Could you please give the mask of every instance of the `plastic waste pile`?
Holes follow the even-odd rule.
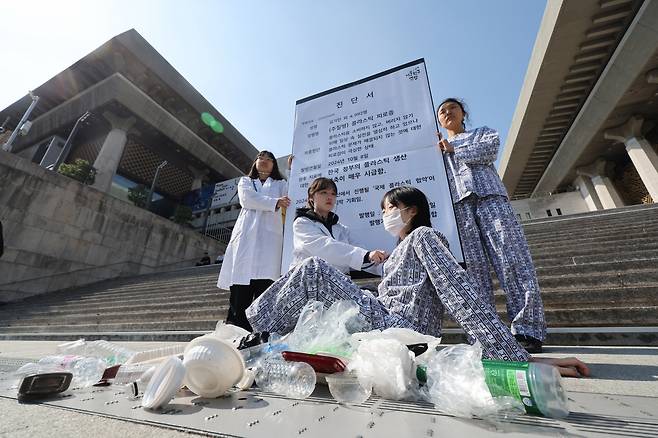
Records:
[[[255,384],[262,390],[298,399],[310,397],[318,383],[326,383],[332,396],[342,404],[361,404],[373,394],[392,400],[423,400],[431,402],[442,412],[461,417],[511,416],[526,413],[559,418],[568,415],[567,398],[556,369],[544,364],[480,360],[482,352],[479,344],[439,348],[440,339],[407,329],[367,330],[356,303],[349,301],[338,301],[326,309],[322,303],[311,301],[303,308],[293,331],[283,336],[267,333],[250,333],[238,327],[220,322],[214,331],[188,342],[140,352],[135,352],[106,341],[86,341],[82,339],[57,346],[57,354],[23,366],[15,374],[20,392],[26,387],[39,387],[36,377],[44,373],[71,373],[73,387],[92,386],[100,381],[125,386],[129,398],[142,398],[142,407],[156,410],[165,406],[184,386],[199,397],[212,398],[221,397],[232,391],[247,390]],[[61,392],[67,381],[63,377],[57,391]]]

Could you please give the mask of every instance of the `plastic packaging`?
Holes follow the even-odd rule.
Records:
[[[316,374],[311,366],[302,362],[288,362],[281,359],[270,358],[264,361],[256,371],[255,380],[258,387],[266,391],[298,399],[304,399],[308,397],[313,393],[316,383]]]
[[[334,398],[340,403],[347,404],[359,404],[365,402],[370,396],[372,392],[372,386],[365,386],[361,384],[357,376],[349,373],[344,372],[342,373],[337,373],[325,376],[330,392]]]
[[[183,354],[187,344],[182,343],[144,351],[135,353],[134,355],[125,362],[126,365],[140,363],[158,363],[171,356],[177,356]]]
[[[486,384],[493,396],[510,396],[522,402],[527,413],[554,418],[563,418],[569,416],[568,397],[562,385],[561,377],[556,367],[541,363],[514,362],[483,360]]]
[[[522,405],[516,398],[506,395],[493,397],[485,381],[485,373],[481,358],[482,351],[480,344],[476,343],[472,346],[464,344],[455,345],[434,353],[427,363],[427,375],[426,396],[435,406],[439,410],[445,413],[465,418],[476,417],[487,417],[497,415],[501,413],[506,414],[518,415],[524,412]]]
[[[366,388],[371,386],[376,394],[386,399],[399,400],[416,398],[417,382],[415,376],[416,368],[413,357],[413,353],[402,343],[394,339],[368,339],[360,343],[348,366],[348,370],[355,371],[362,386]]]
[[[73,375],[73,385],[83,387],[91,386],[99,382],[106,368],[106,364],[104,360],[98,358],[77,356],[73,355],[58,355],[56,356],[48,356],[39,360],[38,365],[51,369],[71,372]]]
[[[90,341],[88,342],[83,339],[78,340],[58,345],[57,352],[66,355],[75,355],[100,358],[105,360],[107,366],[111,366],[126,363],[135,353],[134,351],[110,342],[103,340]]]
[[[361,331],[367,326],[359,315],[359,308],[357,304],[348,300],[335,301],[326,311],[322,302],[310,301],[302,309],[295,328],[288,338],[289,350],[308,353],[327,353],[344,357],[348,357],[353,353],[353,348],[350,343],[350,337],[352,333]]]
[[[134,382],[140,380],[145,373],[156,366],[152,364],[145,363],[143,364],[135,364],[121,365],[116,375],[113,380],[113,384],[118,385],[123,385]]]
[[[124,385],[127,398],[131,399],[135,399],[142,395],[148,386],[149,383],[154,374],[157,369],[157,365],[153,365],[145,371],[139,378],[131,382]]]
[[[216,326],[215,330],[212,334],[219,338],[229,342],[237,347],[242,339],[251,333],[241,327],[230,324],[227,324],[223,321],[219,321]]]
[[[190,390],[201,397],[214,398],[221,396],[232,386],[241,381],[245,368],[244,360],[234,345],[227,341],[216,337],[214,332],[194,339],[189,343],[185,350],[183,363],[187,371],[186,384]]]

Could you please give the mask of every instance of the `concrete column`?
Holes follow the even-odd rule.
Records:
[[[94,163],[94,166],[97,171],[94,186],[100,190],[107,193],[110,191],[112,180],[115,174],[122,156],[127,140],[127,133],[137,120],[134,117],[124,118],[119,117],[106,111],[103,115],[111,124],[112,128],[108,134]]]
[[[623,202],[612,182],[605,174],[606,161],[602,159],[598,159],[597,161],[588,166],[582,167],[576,170],[578,175],[580,176],[589,178],[592,186],[596,194],[603,209],[610,209],[624,206]],[[587,189],[592,193],[588,186]]]
[[[589,177],[580,175],[574,180],[574,184],[578,189],[587,206],[589,211],[595,211],[603,209],[601,202]]]
[[[612,182],[608,177],[599,175],[591,177],[591,180],[602,204],[604,209],[610,209],[624,206],[623,202]]]
[[[658,202],[658,155],[647,140],[643,136],[641,131],[644,120],[641,116],[632,116],[623,126],[606,130],[604,134],[605,138],[619,142],[624,143],[626,150],[642,181],[655,203]]]

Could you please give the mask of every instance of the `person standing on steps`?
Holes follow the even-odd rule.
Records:
[[[507,192],[493,164],[497,157],[500,141],[496,131],[485,126],[466,131],[467,112],[462,101],[454,98],[447,98],[438,106],[437,115],[439,123],[449,136],[445,139],[439,131],[438,147],[443,153],[458,226],[462,240],[463,252],[468,272],[472,277],[483,300],[495,308],[493,288],[490,270],[492,264],[507,299],[507,312],[512,332],[523,347],[530,353],[540,353],[546,336],[544,310],[534,266],[525,236],[509,201]]]
[[[230,290],[229,310],[226,322],[251,331],[251,327],[245,315],[245,309],[280,276],[283,240],[282,210],[290,206],[290,200],[287,196],[288,186],[280,172],[274,155],[268,151],[260,151],[254,161],[248,174],[240,179],[238,185],[238,197],[242,208],[232,232],[224,257],[217,284],[217,288]]]

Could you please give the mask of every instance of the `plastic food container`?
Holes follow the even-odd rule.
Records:
[[[370,396],[372,392],[372,387],[364,387],[355,375],[343,372],[327,375],[325,377],[327,383],[331,394],[339,403],[348,404],[359,404],[365,402]]]

